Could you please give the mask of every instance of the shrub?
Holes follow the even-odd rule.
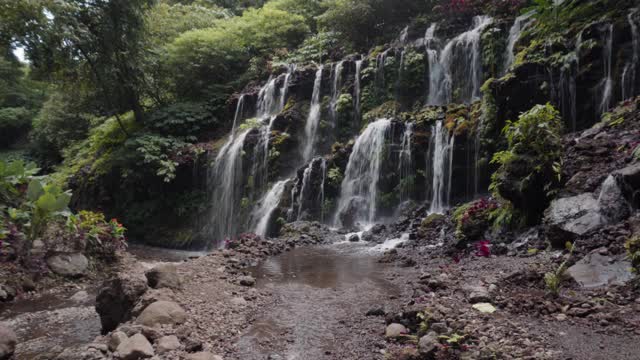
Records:
[[[30,111],[23,107],[18,107],[16,108],[0,108],[0,148],[8,147],[18,139],[26,135],[31,126],[31,117],[32,115]]]
[[[457,208],[454,213],[454,221],[456,225],[456,230],[455,235],[460,245],[479,240],[490,225],[490,216],[493,211],[498,208],[498,204],[493,198],[481,198],[481,199],[468,203]]]
[[[112,261],[116,259],[117,252],[126,249],[126,240],[125,235],[126,229],[116,218],[106,222],[104,214],[88,211],[81,211],[76,215],[72,215],[67,218],[67,228],[70,233],[80,237],[87,243],[87,252],[92,255],[107,261]]]
[[[532,224],[537,223],[560,183],[561,169],[561,156],[562,146],[561,142],[562,122],[558,111],[551,104],[537,105],[528,111],[522,114],[516,122],[508,121],[503,132],[508,144],[507,150],[495,153],[492,163],[500,166],[492,176],[490,190],[501,197],[511,202],[515,210],[521,211],[527,223]]]
[[[625,247],[629,258],[635,271],[640,273],[640,236],[634,236],[625,243]]]
[[[150,114],[145,120],[145,124],[150,130],[165,135],[171,135],[181,137],[189,141],[196,141],[198,136],[202,134],[206,130],[210,129],[217,121],[210,112],[206,108],[205,103],[186,102],[184,103],[177,103],[157,110]]]

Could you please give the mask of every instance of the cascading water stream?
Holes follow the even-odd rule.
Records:
[[[492,18],[488,16],[476,16],[473,20],[473,28],[468,31],[457,36],[448,43],[440,54],[439,61],[440,69],[430,69],[430,78],[434,79],[436,86],[430,86],[428,103],[432,105],[444,105],[450,103],[452,99],[454,86],[459,86],[461,100],[468,104],[481,98],[480,89],[483,79],[480,40],[482,31],[493,22]]]
[[[359,123],[361,116],[361,72],[362,68],[363,60],[357,60],[355,64],[356,66],[356,70],[354,82],[354,123]]]
[[[332,80],[332,91],[330,105],[330,114],[332,122],[335,126],[337,114],[337,105],[339,97],[342,84],[342,73],[343,69],[344,61],[339,61],[333,69]]]
[[[340,216],[350,211],[353,223],[371,223],[376,219],[377,209],[378,181],[380,177],[380,170],[383,159],[385,144],[391,125],[391,119],[381,119],[368,125],[362,134],[357,138],[348,162],[341,188],[341,193],[338,204],[336,216],[334,223],[345,225]]]
[[[285,108],[291,77],[295,72],[297,68],[295,64],[292,64],[288,66],[288,71],[285,76],[284,80],[283,85],[280,91],[280,111],[281,111]]]
[[[625,66],[622,75],[622,99],[625,100],[635,96],[636,92],[635,86],[640,60],[640,37],[637,24],[634,18],[638,13],[638,9],[633,9],[628,16],[628,22],[630,26],[632,38],[632,56]]]
[[[429,80],[429,84],[427,104],[432,105],[436,105],[437,99],[437,89],[440,80],[443,75],[442,72],[442,68],[439,62],[437,46],[437,38],[435,37],[435,33],[437,26],[436,22],[426,30],[424,40],[423,39],[428,62]]]
[[[605,76],[601,82],[600,86],[602,99],[599,105],[599,114],[602,114],[610,109],[613,93],[612,62],[613,40],[613,24],[607,24],[604,28],[603,39],[602,37],[603,47],[603,58],[604,72]]]
[[[305,127],[305,141],[303,142],[304,146],[302,152],[302,157],[305,163],[309,161],[313,155],[313,151],[316,141],[317,133],[319,125],[321,112],[321,104],[320,100],[322,80],[323,66],[320,66],[316,72],[312,97],[310,108]]]
[[[431,213],[442,213],[448,206],[450,200],[452,173],[452,169],[453,153],[455,137],[450,135],[448,129],[445,127],[440,119],[432,128],[431,145],[433,149],[432,168],[432,196],[430,210]]]
[[[272,215],[278,206],[281,200],[286,186],[289,180],[284,180],[276,183],[272,188],[263,198],[260,202],[260,206],[254,211],[253,218],[255,222],[254,233],[263,237],[267,236],[268,228]]]
[[[379,95],[384,93],[385,85],[385,69],[384,69],[388,52],[390,50],[385,50],[376,56],[376,72],[374,82]]]
[[[505,61],[503,65],[503,75],[507,72],[515,60],[515,46],[522,33],[531,23],[530,18],[536,13],[533,11],[527,13],[516,18],[511,28],[510,28],[505,58]]]
[[[232,135],[236,131],[238,124],[243,120],[244,112],[245,95],[243,93],[238,99],[238,101],[235,113],[234,118],[232,129]]]
[[[228,141],[222,148],[215,160],[210,176],[213,180],[211,185],[214,190],[213,195],[213,199],[215,206],[212,207],[213,211],[211,215],[211,231],[216,247],[220,246],[225,239],[236,234],[239,229],[236,206],[242,200],[243,166],[242,156],[245,139],[250,130],[246,130],[236,136],[233,132]]]
[[[398,168],[400,176],[400,182],[401,186],[400,199],[401,203],[409,199],[412,192],[410,184],[413,173],[412,145],[413,129],[413,123],[407,123],[401,141],[401,148],[399,156],[399,164]]]

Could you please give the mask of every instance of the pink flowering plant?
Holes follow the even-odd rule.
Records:
[[[480,240],[485,231],[489,228],[491,222],[490,217],[491,213],[499,207],[499,203],[494,199],[490,197],[486,197],[471,202],[458,207],[454,213],[454,219],[456,226],[456,237],[459,243],[464,244]]]

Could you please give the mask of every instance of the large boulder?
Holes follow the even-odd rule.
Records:
[[[48,257],[46,261],[49,268],[56,274],[68,277],[78,277],[83,275],[86,273],[88,266],[88,260],[82,253],[58,253]]]
[[[96,310],[101,318],[102,330],[105,334],[115,329],[121,323],[128,321],[132,316],[132,310],[137,302],[148,289],[146,279],[136,276],[128,276],[125,274],[119,274],[116,278],[105,281],[96,298]]]
[[[578,284],[585,288],[594,288],[612,285],[623,285],[633,278],[631,271],[631,263],[625,260],[608,256],[602,255],[596,250],[588,255],[567,270],[569,274]]]
[[[614,176],[610,176],[603,182],[598,199],[599,212],[608,220],[612,222],[617,222],[626,219],[630,214],[630,207],[626,200],[620,187]]]
[[[136,320],[138,324],[151,327],[156,327],[162,325],[172,325],[181,324],[186,321],[186,312],[177,303],[169,301],[158,301],[148,306],[140,315]]]
[[[616,171],[612,174],[615,178],[620,186],[625,198],[636,208],[640,208],[640,163],[637,163]]]
[[[163,264],[157,266],[150,270],[145,273],[148,283],[151,288],[158,289],[162,288],[179,289],[181,288],[181,279],[179,274],[178,274],[176,265],[172,264]]]
[[[553,245],[557,247],[564,246],[565,242],[573,240],[576,236],[580,236],[597,229],[606,224],[606,219],[600,214],[598,201],[592,193],[586,193],[576,196],[558,199],[554,200],[546,211],[544,221],[547,226],[547,234]]]
[[[2,323],[0,323],[0,360],[10,359],[14,353],[17,342],[17,338],[15,334],[12,330]]]
[[[136,360],[140,359],[149,358],[154,355],[154,351],[152,346],[148,340],[141,334],[137,334],[122,342],[117,348],[117,352],[122,360]]]
[[[173,335],[169,336],[165,336],[159,339],[157,343],[157,350],[159,354],[162,354],[167,353],[180,348],[181,344],[177,336]]]
[[[176,297],[175,293],[169,288],[163,288],[159,289],[150,289],[143,294],[137,302],[135,306],[132,311],[132,316],[135,317],[139,316],[146,307],[155,302],[160,301],[175,301]]]

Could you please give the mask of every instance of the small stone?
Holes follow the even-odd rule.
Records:
[[[7,359],[11,358],[15,351],[17,343],[17,338],[15,333],[3,323],[0,323],[0,359]]]
[[[197,353],[188,355],[186,358],[188,360],[223,360],[222,356],[211,354],[213,353],[205,352],[199,352]]]
[[[366,314],[366,316],[385,316],[386,314],[386,313],[383,308],[373,308],[375,309],[370,309]]]
[[[565,314],[560,314],[556,315],[556,320],[561,321],[566,321],[567,319],[567,315]]]
[[[78,302],[83,302],[89,299],[89,295],[86,291],[82,290],[80,291],[79,291],[72,296],[70,298],[71,301]]]
[[[419,342],[418,347],[420,354],[428,356],[432,354],[437,350],[439,342],[436,334],[432,332],[420,338]]]
[[[256,279],[251,276],[243,276],[239,278],[239,284],[243,286],[247,286],[250,287],[255,285],[256,283]]]
[[[157,345],[157,350],[159,354],[163,354],[180,348],[181,344],[177,336],[173,335],[171,336],[166,336],[159,339]]]
[[[471,292],[469,296],[469,302],[473,304],[480,303],[487,303],[491,300],[490,297],[489,292],[486,288],[482,287],[476,287]]]
[[[395,338],[399,337],[408,333],[406,327],[401,324],[395,323],[391,323],[393,324],[388,325],[385,332],[385,337],[388,338]]]
[[[248,304],[246,300],[242,297],[233,297],[230,302],[234,305],[239,307],[243,307],[247,305]]]
[[[492,304],[488,303],[478,303],[472,306],[472,307],[477,310],[483,313],[488,314],[494,313],[496,310],[496,309]]]
[[[109,350],[113,352],[117,349],[119,345],[128,339],[127,335],[124,332],[120,331],[114,331],[109,337],[108,346]]]
[[[154,351],[151,345],[147,339],[141,334],[136,334],[122,343],[118,346],[117,351],[121,359],[126,360],[135,360],[152,357],[154,355]]]
[[[448,328],[446,324],[444,323],[432,323],[429,328],[435,332],[439,334],[443,334],[448,332]]]

